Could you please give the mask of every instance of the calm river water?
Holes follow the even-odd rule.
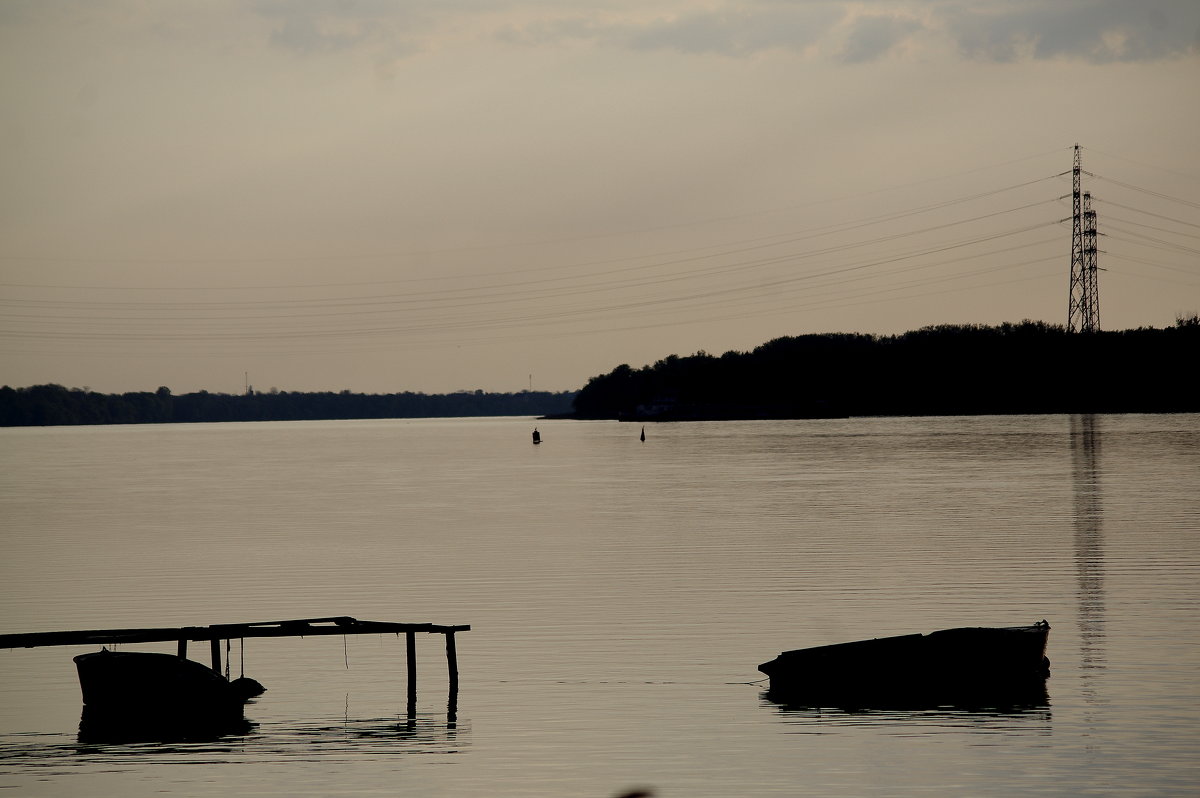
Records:
[[[29,796],[609,796],[641,786],[661,796],[1195,795],[1200,776],[1200,415],[907,418],[646,425],[589,422],[477,419],[0,429],[0,632],[204,624],[343,615],[379,620],[473,625],[457,636],[461,684],[456,713],[449,714],[442,637],[419,635],[417,714],[406,713],[403,638],[370,636],[249,641],[233,648],[233,671],[260,679],[269,691],[246,709],[251,731],[210,742],[109,744],[78,742],[80,699],[70,647],[0,651],[0,789]],[[1013,712],[791,710],[766,701],[756,666],[785,649],[964,625],[1025,625],[1044,618],[1051,622],[1049,704]],[[535,422],[545,442],[530,445]]]

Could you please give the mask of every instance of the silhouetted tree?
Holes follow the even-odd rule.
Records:
[[[561,415],[569,413],[574,392],[528,392],[504,394],[475,391],[441,395],[411,393],[374,395],[354,393],[346,390],[336,393],[274,393],[216,394],[204,390],[174,397],[166,386],[155,391],[108,395],[54,385],[14,389],[5,385],[0,391],[0,426],[86,424],[291,420],[509,415]]]
[[[1200,321],[1193,317],[1177,319],[1175,327],[1080,335],[1067,333],[1062,326],[1027,320],[995,326],[972,324],[933,325],[894,336],[847,334],[807,335],[770,340],[749,353],[728,352],[716,359],[702,352],[690,357],[669,356],[639,370],[625,365],[588,381],[575,400],[578,418],[657,418],[666,419],[807,417],[829,415],[895,415],[1200,411],[1200,397],[1182,388],[1174,376],[1195,359],[1200,341]]]

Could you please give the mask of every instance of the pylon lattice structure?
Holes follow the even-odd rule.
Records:
[[[1091,208],[1091,194],[1080,190],[1082,174],[1080,148],[1077,143],[1074,149],[1072,202],[1073,206],[1072,230],[1071,265],[1067,330],[1071,332],[1091,333],[1100,331],[1099,318],[1096,212]]]

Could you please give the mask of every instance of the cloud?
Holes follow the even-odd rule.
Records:
[[[421,49],[419,41],[432,24],[419,3],[399,4],[385,0],[344,0],[328,3],[293,2],[289,0],[257,0],[254,4],[255,13],[271,22],[272,27],[270,39],[273,45],[302,54],[344,51],[367,45],[406,55]]]
[[[900,50],[915,57],[952,57],[995,62],[1070,60],[1099,63],[1165,60],[1200,53],[1200,0],[832,0],[715,0],[702,4],[681,0],[609,0],[597,3],[564,3],[559,0],[213,0],[203,3],[147,4],[142,0],[8,0],[0,5],[0,31],[15,36],[29,26],[66,28],[87,23],[128,31],[147,26],[196,40],[267,41],[277,50],[303,56],[357,51],[378,62],[391,63],[417,53],[498,41],[509,47],[534,48],[581,42],[610,50],[639,53],[664,52],[743,59],[762,53],[803,53],[806,57],[846,64],[871,63]]]
[[[841,60],[847,63],[864,63],[874,61],[885,55],[914,32],[923,28],[922,23],[912,17],[873,15],[856,18],[841,53]]]
[[[682,11],[650,5],[633,14],[610,8],[607,13],[558,13],[557,7],[535,7],[530,18],[508,24],[498,35],[510,44],[536,46],[574,40],[634,51],[671,51],[688,54],[745,57],[767,51],[806,51],[848,64],[877,61],[920,31],[922,48],[935,47],[939,38],[967,59],[1000,62],[1059,59],[1094,62],[1151,61],[1183,56],[1200,50],[1200,2],[1189,0],[881,0],[853,3],[836,0],[785,2],[781,0],[748,0],[713,5],[702,11]]]
[[[713,53],[730,56],[742,56],[770,49],[801,50],[819,40],[831,30],[843,16],[841,9],[829,4],[807,4],[794,7],[769,7],[756,11],[718,11],[687,15],[671,20],[659,21],[632,32],[628,41],[630,48],[638,50],[668,49],[693,54]]]
[[[1055,2],[972,2],[941,9],[937,13],[959,50],[972,59],[1005,62],[1033,59],[1077,59],[1095,63],[1161,60],[1195,53],[1200,32],[1200,3],[1190,0],[1060,0]]]
[[[508,29],[501,35],[511,43],[542,44],[565,40],[589,40],[604,45],[642,52],[663,50],[695,55],[712,54],[733,57],[743,57],[767,50],[800,51],[822,39],[839,23],[845,12],[836,2],[819,2],[789,5],[742,3],[704,11],[678,14],[662,14],[644,19],[606,19],[578,16],[561,19],[540,21]]]

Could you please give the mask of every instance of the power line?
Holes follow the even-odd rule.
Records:
[[[1200,248],[1189,247],[1171,242],[1166,241],[1122,228],[1118,226],[1108,225],[1108,228],[1147,243],[1143,243],[1144,246],[1149,246],[1156,249],[1179,252],[1186,254],[1193,254],[1200,255]]]
[[[1200,229],[1200,224],[1195,223],[1182,220],[1130,206],[1104,199],[1100,199],[1100,202],[1105,205],[1109,205],[1149,216],[1195,228]]]
[[[1173,235],[1185,237],[1200,240],[1200,234],[1192,234],[1137,222],[1119,217],[1108,216],[1106,219],[1118,222]]]
[[[1058,177],[1049,175],[1007,186],[902,210],[824,226],[706,246],[632,255],[621,258],[506,270],[505,275],[587,268],[637,260],[669,258],[673,256],[689,256],[663,261],[659,265],[676,264],[750,251],[861,229],[884,222],[899,220],[1025,188]],[[495,277],[494,273],[470,273],[450,276],[401,278],[378,281],[294,284],[268,284],[233,286],[157,286],[65,285],[42,283],[0,283],[0,287],[76,290],[200,291],[289,290],[321,288],[337,288],[411,283],[452,279],[456,280]],[[68,262],[112,263],[116,262],[177,263],[170,258],[125,261],[105,258],[93,261],[85,259],[62,259]],[[201,259],[187,263],[228,262],[253,262],[234,259],[219,261]],[[1031,204],[1001,211],[993,215],[1008,213],[1042,203]],[[628,271],[646,268],[642,265],[632,265],[616,271]],[[340,256],[333,255],[317,259],[327,262],[339,260]],[[9,260],[23,260],[21,256],[8,256]],[[561,276],[547,279],[572,279]],[[378,255],[379,260],[391,256]],[[283,257],[271,261],[287,261]],[[723,250],[718,252],[705,252],[714,249]],[[313,260],[306,256],[302,260]]]
[[[0,255],[0,260],[42,262],[150,264],[176,264],[326,262],[342,260],[384,260],[452,253],[482,252],[585,241],[691,227],[706,226],[719,222],[777,214],[814,206],[823,206],[832,203],[861,200],[866,197],[892,192],[1025,162],[1061,152],[1061,147],[1051,150],[952,173],[889,186],[857,194],[823,198],[800,204],[739,214],[705,218],[676,224],[579,236],[463,247],[357,253],[294,256],[226,257],[187,258],[176,256],[113,256],[97,257],[34,255]],[[955,199],[942,204],[949,204],[1011,190],[1055,177],[1051,175],[1028,182],[999,189],[972,197]],[[185,290],[221,290],[203,286],[192,286]],[[140,286],[137,290],[167,290]],[[329,284],[315,284],[307,287],[329,287]],[[102,291],[105,286],[89,286]],[[279,288],[273,285],[258,288]]]
[[[1028,218],[1059,198],[970,205],[1060,177],[1049,175],[963,196],[838,223],[713,244],[612,258],[522,267],[500,276],[492,272],[370,281],[222,287],[79,286],[10,283],[2,287],[24,291],[102,290],[106,292],[291,290],[337,291],[337,295],[296,298],[57,299],[6,296],[0,299],[0,343],[20,341],[22,347],[135,344],[142,353],[166,344],[192,352],[248,346],[284,353],[383,350],[400,336],[405,341],[481,343],[527,335],[583,335],[588,331],[638,330],[873,303],[884,297],[910,299],[977,288],[954,286],[993,272],[1043,264],[1059,256],[1036,256],[1056,241],[1031,234],[1058,221]],[[1199,251],[1124,227],[1196,239],[1196,235],[1117,218],[1111,230],[1122,244],[1191,254]],[[996,258],[1021,249],[1033,249],[1032,257],[1016,263],[968,265],[974,258]],[[380,294],[351,289],[390,285],[428,285],[425,289]],[[1191,228],[1200,225],[1108,201],[1104,203]],[[999,231],[991,223],[1005,215],[1025,215]],[[919,225],[897,230],[906,221],[938,213]],[[933,294],[925,290],[936,284],[953,286]],[[1159,192],[1144,192],[1160,199],[1175,199]],[[896,280],[924,269],[925,276]]]
[[[1108,182],[1152,196],[1196,208],[1200,210],[1200,202],[1195,202],[1171,196],[1164,193],[1144,188],[1131,184],[1101,175],[1093,175],[1096,179]]]
[[[1200,182],[1200,176],[1194,175],[1157,165],[1149,164],[1135,160],[1126,157],[1103,152],[1087,146],[1085,150],[1114,159],[1142,167],[1157,170],[1169,174]]]

